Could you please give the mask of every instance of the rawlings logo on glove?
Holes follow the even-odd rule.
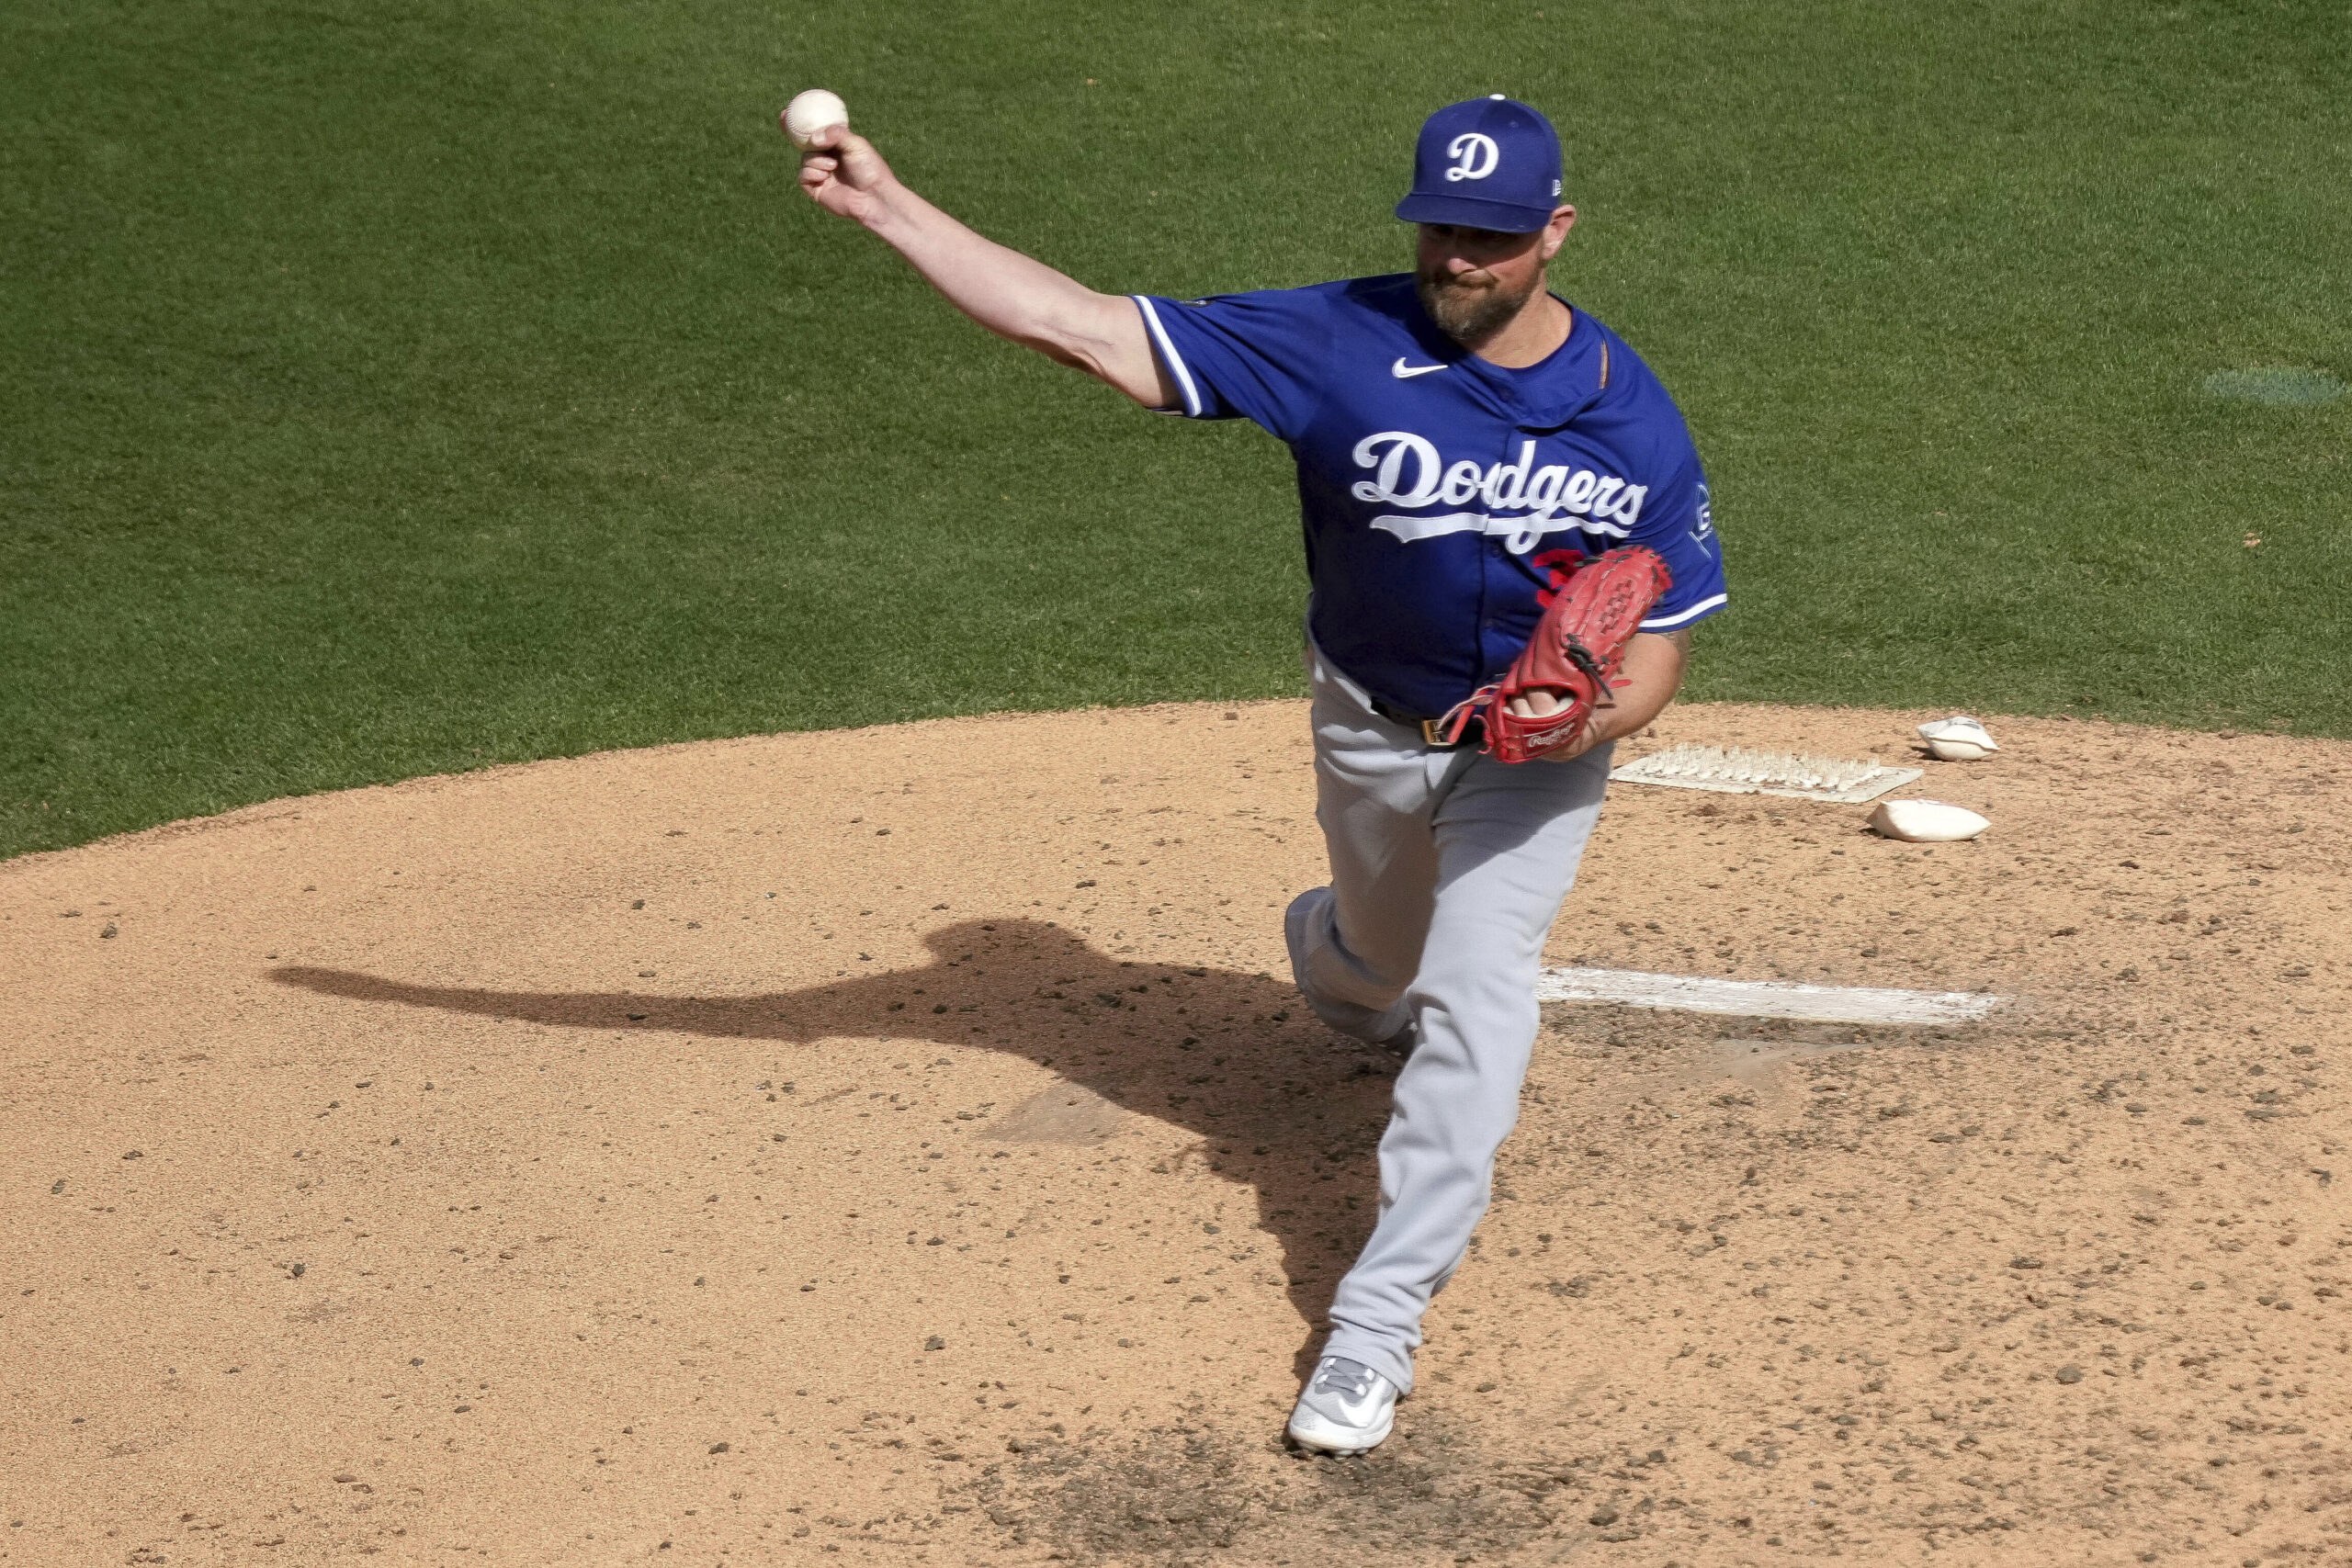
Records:
[[[1483,721],[1485,753],[1506,762],[1526,761],[1572,746],[1581,738],[1596,708],[1613,705],[1611,688],[1627,644],[1649,608],[1670,586],[1671,577],[1662,558],[1645,547],[1616,547],[1581,566],[1552,599],[1528,644],[1500,682],[1479,689],[1440,720],[1440,732],[1448,743],[1456,743],[1474,718]],[[1557,695],[1565,705],[1539,716],[1513,714],[1509,705],[1512,699],[1539,689]]]

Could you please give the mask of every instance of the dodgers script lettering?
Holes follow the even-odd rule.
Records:
[[[1536,466],[1537,441],[1525,440],[1514,460],[1485,466],[1468,460],[1447,463],[1431,441],[1411,432],[1387,431],[1366,436],[1352,448],[1355,466],[1374,470],[1373,479],[1354,482],[1350,491],[1359,502],[1398,507],[1412,513],[1437,506],[1462,508],[1476,501],[1485,510],[1421,514],[1382,513],[1369,524],[1408,543],[1465,531],[1502,537],[1510,550],[1524,555],[1546,534],[1573,528],[1611,538],[1625,538],[1639,514],[1649,487],[1630,484],[1622,477],[1559,464]]]

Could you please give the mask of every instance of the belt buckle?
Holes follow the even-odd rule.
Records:
[[[1472,719],[1459,738],[1450,740],[1444,735],[1445,718],[1425,718],[1419,721],[1426,747],[1434,750],[1454,750],[1476,746],[1483,730],[1477,719]]]

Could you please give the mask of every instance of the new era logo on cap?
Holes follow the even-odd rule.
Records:
[[[1451,105],[1430,117],[1419,133],[1412,190],[1396,209],[1396,218],[1412,223],[1439,223],[1527,233],[1544,227],[1562,190],[1560,149],[1556,133],[1547,118],[1532,107],[1498,96]]]

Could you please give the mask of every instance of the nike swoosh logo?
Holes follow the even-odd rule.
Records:
[[[1408,366],[1404,358],[1400,356],[1392,367],[1392,373],[1396,378],[1404,379],[1450,368],[1448,365],[1441,364],[1419,366]]]

